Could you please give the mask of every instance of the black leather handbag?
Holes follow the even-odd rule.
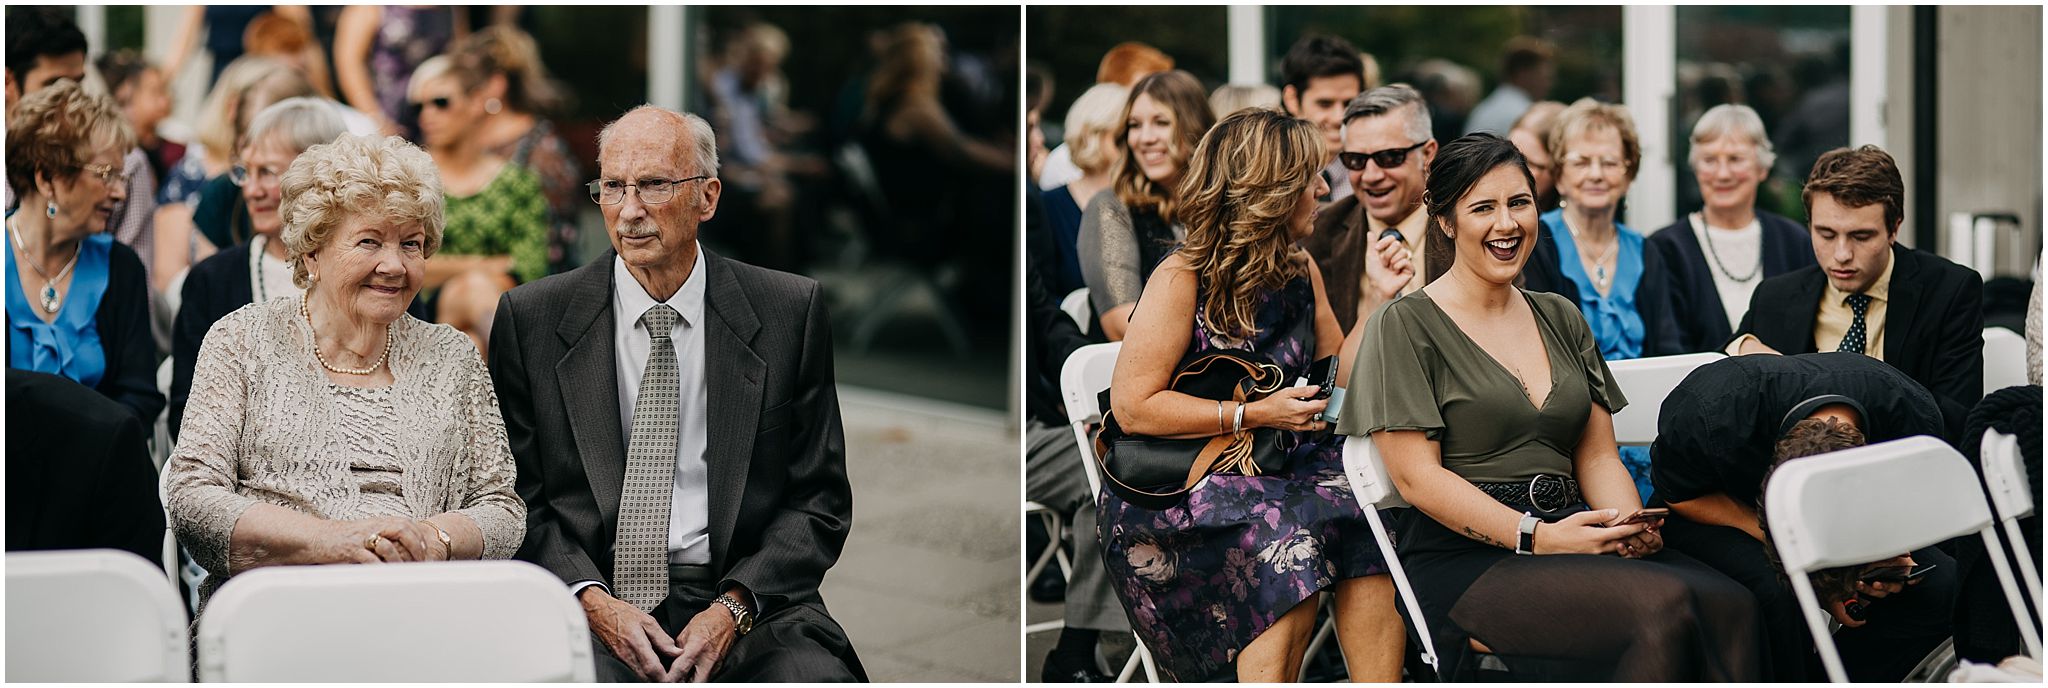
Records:
[[[1113,409],[1104,412],[1102,425],[1094,437],[1094,446],[1106,487],[1128,503],[1151,510],[1162,510],[1179,504],[1196,484],[1212,473],[1233,473],[1254,476],[1285,470],[1289,448],[1281,446],[1294,440],[1288,433],[1269,428],[1191,439],[1169,439],[1126,433],[1116,421]],[[1199,398],[1247,403],[1261,399],[1284,387],[1284,374],[1278,366],[1234,354],[1209,354],[1196,359],[1175,373],[1167,388]],[[1110,391],[1100,392],[1101,408],[1109,408]]]

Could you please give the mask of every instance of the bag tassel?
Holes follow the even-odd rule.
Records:
[[[1253,441],[1250,433],[1240,433],[1233,438],[1233,442],[1227,447],[1215,464],[1215,473],[1234,473],[1250,477],[1260,476],[1260,470],[1253,458]]]

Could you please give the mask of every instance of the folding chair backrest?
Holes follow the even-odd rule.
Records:
[[[1087,288],[1083,287],[1075,290],[1066,295],[1059,306],[1076,324],[1082,333],[1086,334],[1091,330],[1089,292]]]
[[[6,680],[12,682],[188,682],[187,623],[175,591],[159,568],[132,553],[110,549],[12,552],[6,555]]]
[[[1846,677],[1827,627],[1827,619],[1806,575],[1814,570],[1875,562],[1963,535],[1978,534],[1992,552],[2002,549],[1993,533],[1991,513],[1974,471],[1960,454],[1937,438],[1918,436],[1789,461],[1774,470],[1765,489],[1764,508],[1771,535],[1830,676],[1838,682]],[[2019,625],[2026,628],[2028,623],[2012,572],[2002,556],[1991,556],[1991,560]],[[2039,639],[2027,638],[2032,652],[2039,654]]]
[[[1608,366],[1629,404],[1613,416],[1614,435],[1619,445],[1646,446],[1656,439],[1659,414],[1663,401],[1680,382],[1696,368],[1725,358],[1724,354],[1709,352],[1608,362]]]
[[[2005,543],[2018,563],[2018,574],[2026,589],[2035,592],[2036,618],[2048,618],[2040,592],[2042,588],[2038,562],[2017,520],[2035,513],[2034,489],[2026,474],[2017,436],[1987,430],[1983,436],[1980,455],[1981,470],[1996,518],[2002,526]]]
[[[417,563],[385,566],[296,566],[261,568],[234,576],[213,596],[198,629],[199,676],[202,681],[267,682],[530,682],[591,681],[595,679],[588,623],[560,578],[533,564],[515,561]]]
[[[1988,327],[1982,331],[1983,347],[1983,393],[1987,395],[1999,389],[2029,384],[2026,354],[2026,343],[2024,337],[2004,327]]]
[[[1068,356],[1063,366],[1060,377],[1062,393],[1070,423],[1081,451],[1091,495],[1099,494],[1101,483],[1097,458],[1088,434],[1089,425],[1100,421],[1102,411],[1097,396],[1110,385],[1121,343],[1113,342],[1081,347]]]

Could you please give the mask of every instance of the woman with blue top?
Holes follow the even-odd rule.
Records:
[[[1560,207],[1540,216],[1543,238],[1537,242],[1524,275],[1528,290],[1558,293],[1578,305],[1589,326],[1602,358],[1609,361],[1683,353],[1669,305],[1669,289],[1660,251],[1647,251],[1644,236],[1617,221],[1619,210],[1640,165],[1641,149],[1632,119],[1625,107],[1582,99],[1556,115],[1545,143],[1558,168],[1557,190],[1562,200]],[[1646,501],[1651,491],[1647,448],[1623,447],[1620,455]]]
[[[7,215],[6,305],[9,367],[53,374],[77,381],[128,407],[145,426],[154,422],[166,401],[155,385],[156,350],[150,330],[146,273],[137,254],[105,232],[115,208],[125,197],[124,157],[135,141],[119,106],[103,95],[90,94],[69,80],[21,99],[7,120],[6,179],[19,196],[19,206]]]

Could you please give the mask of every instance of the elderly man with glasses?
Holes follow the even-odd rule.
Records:
[[[518,491],[529,507],[527,538],[517,555],[561,576],[587,613],[602,681],[847,681],[865,677],[845,633],[828,615],[818,591],[823,574],[836,562],[850,527],[851,507],[825,303],[814,280],[736,262],[703,249],[697,228],[717,212],[721,190],[715,134],[698,116],[643,105],[605,127],[599,137],[599,178],[588,187],[600,207],[614,248],[589,265],[514,288],[500,300],[492,330],[490,365],[519,472]]]
[[[1347,334],[1364,321],[1383,303],[1424,286],[1416,270],[1426,234],[1427,214],[1422,208],[1425,178],[1439,145],[1431,135],[1431,119],[1421,93],[1403,83],[1368,90],[1351,101],[1343,114],[1342,145],[1336,158],[1349,172],[1349,182],[1354,193],[1321,209],[1313,234],[1302,242],[1321,268],[1333,311]]]

